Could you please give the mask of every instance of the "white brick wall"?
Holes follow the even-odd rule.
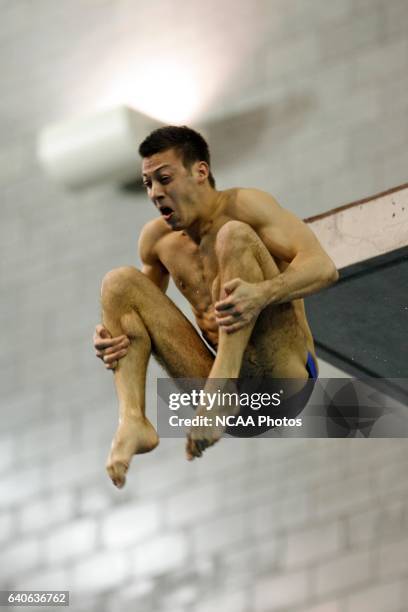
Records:
[[[86,450],[81,452],[74,450],[68,453],[63,454],[62,459],[60,456],[52,461],[49,466],[49,480],[48,484],[52,489],[57,490],[70,486],[78,485],[94,481],[94,479],[104,475],[104,470],[106,454],[103,449],[93,449],[91,447]]]
[[[378,562],[380,575],[386,577],[391,577],[397,575],[403,575],[407,573],[408,563],[408,538],[404,532],[399,534],[400,536],[397,541],[392,541],[381,545],[379,551],[379,560]]]
[[[68,570],[59,568],[57,569],[43,569],[33,573],[29,573],[11,582],[10,587],[17,590],[43,590],[47,591],[52,590],[68,590],[70,587]]]
[[[208,520],[204,523],[198,522],[192,527],[193,544],[193,548],[196,553],[205,555],[220,551],[231,546],[235,543],[246,539],[248,517],[243,512],[233,514],[229,513],[223,515],[221,514],[215,518]]]
[[[319,517],[335,516],[339,514],[353,511],[366,506],[369,506],[374,496],[374,487],[369,475],[362,476],[358,475],[356,477],[347,479],[340,483],[335,483],[323,484],[317,489],[315,498],[316,506],[316,512]]]
[[[2,478],[0,482],[0,509],[9,507],[15,504],[22,504],[27,502],[32,496],[42,493],[44,489],[41,469],[37,466],[13,472],[9,470]]]
[[[224,612],[246,612],[248,609],[248,593],[237,591],[239,592],[228,593],[214,597],[203,603],[198,605],[197,612],[212,612],[215,610],[221,610]]]
[[[287,547],[285,558],[285,566],[290,570],[306,565],[307,563],[326,559],[340,553],[342,546],[342,526],[339,520],[335,522],[321,525],[319,524],[311,528],[306,528],[301,531],[297,530],[293,530],[288,536]]]
[[[180,532],[174,532],[169,535],[165,535],[154,538],[144,544],[137,546],[132,556],[133,557],[134,571],[137,576],[150,576],[168,572],[181,567],[186,563],[189,552],[189,546],[186,537]]]
[[[57,451],[69,452],[72,447],[73,442],[72,429],[72,420],[68,417],[57,421],[52,421],[46,424],[40,423],[36,426],[31,426],[20,431],[19,438],[19,443],[16,450],[17,458],[23,462],[30,462],[38,456],[51,460],[58,454]]]
[[[1,545],[4,545],[4,542],[11,539],[14,535],[15,527],[15,523],[14,516],[12,511],[5,512],[0,512],[0,541]]]
[[[81,561],[73,566],[71,574],[68,580],[71,585],[75,597],[80,597],[81,592],[94,592],[105,591],[121,584],[129,573],[129,564],[127,559],[121,554],[117,552],[109,552],[105,551],[91,556],[86,557]]]
[[[326,602],[321,604],[313,605],[304,609],[304,612],[343,612],[344,609],[342,603],[338,601],[332,601]]]
[[[217,497],[217,489],[215,481],[211,483],[189,487],[189,489],[169,496],[166,502],[166,524],[170,529],[187,523],[201,523],[214,514],[219,506],[220,501]]]
[[[127,547],[150,537],[158,530],[160,522],[160,509],[157,503],[140,504],[132,503],[121,507],[109,513],[102,523],[102,539],[104,544],[110,548],[116,548]]]
[[[15,442],[14,438],[10,435],[3,435],[0,439],[0,473],[4,473],[6,471],[12,466],[15,461]]]
[[[399,612],[405,609],[406,605],[406,600],[404,600],[403,590],[404,584],[402,580],[382,584],[378,586],[373,586],[367,589],[363,589],[358,593],[347,598],[347,612],[383,612],[385,609],[388,612]]]
[[[288,573],[284,575],[273,577],[268,577],[258,581],[255,586],[255,608],[256,612],[269,612],[284,609],[284,607],[293,606],[307,601],[310,590],[308,573],[302,571]]]
[[[77,559],[93,551],[96,545],[97,529],[96,521],[91,518],[75,520],[66,526],[54,529],[52,533],[44,539],[44,555],[48,564],[53,565],[69,559]]]
[[[4,588],[13,581],[18,574],[25,573],[40,564],[42,554],[40,540],[34,537],[27,537],[29,538],[19,539],[9,546],[2,548],[0,555],[1,579]]]
[[[21,507],[17,519],[18,526],[22,533],[27,533],[39,530],[43,530],[73,518],[75,513],[76,499],[73,490],[68,490],[52,496],[41,496],[41,498],[33,499],[27,504]]]
[[[125,490],[116,491],[105,474],[105,462],[118,414],[111,377],[94,358],[89,340],[99,316],[99,284],[106,270],[124,264],[137,264],[136,243],[140,227],[154,214],[144,194],[104,186],[84,193],[65,193],[43,176],[34,158],[35,135],[45,124],[95,109],[115,79],[133,65],[132,77],[138,84],[138,67],[146,53],[160,54],[159,35],[152,50],[152,36],[165,24],[166,55],[177,49],[179,65],[191,57],[202,88],[203,114],[221,119],[206,126],[213,152],[215,175],[220,186],[253,185],[273,192],[283,204],[305,217],[407,181],[408,6],[406,0],[262,0],[154,3],[150,5],[128,0],[41,1],[41,10],[29,3],[1,0],[0,69],[2,76],[0,103],[0,252],[2,353],[0,363],[2,417],[0,421],[0,581],[2,588],[70,589],[73,612],[118,612],[128,608],[146,612],[229,612],[406,612],[408,597],[408,491],[406,481],[407,448],[404,440],[224,440],[193,465],[185,461],[183,440],[164,440],[153,454],[134,458]],[[154,420],[155,386],[149,381],[146,407]],[[234,111],[236,116],[225,121],[221,117]]]
[[[367,551],[345,554],[316,568],[315,583],[316,592],[318,596],[325,596],[337,593],[338,594],[356,586],[369,582],[373,577],[373,564],[372,555]]]

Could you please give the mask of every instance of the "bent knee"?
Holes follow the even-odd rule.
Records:
[[[102,280],[101,293],[102,302],[110,301],[113,297],[117,298],[126,296],[129,292],[137,283],[141,282],[144,275],[137,268],[130,266],[122,266],[109,271]]]
[[[220,229],[217,234],[215,246],[218,254],[240,250],[255,240],[259,239],[254,230],[247,224],[243,222],[235,220],[231,220],[224,224]]]

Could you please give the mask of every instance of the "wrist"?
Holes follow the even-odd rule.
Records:
[[[285,294],[283,279],[281,274],[272,279],[261,282],[262,288],[262,293],[264,300],[264,304],[265,306],[278,303],[282,300]]]
[[[272,281],[267,280],[260,283],[259,283],[261,299],[262,301],[262,309],[269,305],[271,302],[271,297],[270,282]]]

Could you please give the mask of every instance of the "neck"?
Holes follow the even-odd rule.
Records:
[[[214,222],[218,216],[221,205],[221,200],[222,192],[217,191],[213,188],[209,187],[204,194],[200,194],[200,199],[197,205],[197,210],[198,214],[196,219],[192,225],[184,230],[191,239],[199,245],[204,236],[210,232]]]

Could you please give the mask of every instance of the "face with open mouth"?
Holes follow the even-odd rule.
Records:
[[[194,187],[192,175],[184,166],[180,156],[172,149],[154,154],[150,157],[144,158],[142,163],[143,181],[149,197],[164,220],[173,230],[183,229],[189,222],[193,210],[191,205]]]
[[[171,220],[174,215],[174,211],[171,207],[167,206],[158,206],[160,213],[164,219],[164,220],[168,222]]]

